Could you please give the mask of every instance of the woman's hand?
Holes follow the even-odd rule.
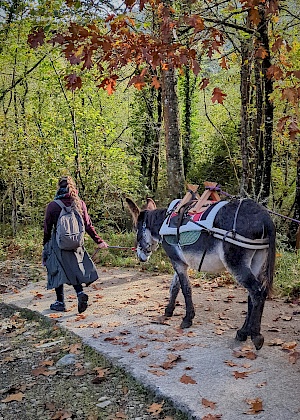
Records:
[[[102,241],[99,245],[98,243],[98,248],[102,249],[103,248],[108,248],[109,245],[104,241]]]

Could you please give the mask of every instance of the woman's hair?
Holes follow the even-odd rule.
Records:
[[[82,214],[82,207],[81,200],[78,195],[78,193],[75,182],[71,176],[63,176],[59,179],[58,184],[58,191],[68,193],[69,197],[71,198],[72,204],[77,211],[81,214]]]

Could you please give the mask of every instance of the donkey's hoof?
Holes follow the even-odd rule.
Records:
[[[241,341],[245,341],[247,340],[248,334],[241,330],[237,330],[236,336],[236,340]]]
[[[184,329],[188,328],[192,326],[192,320],[187,320],[183,319],[182,324],[181,322],[180,328]]]
[[[171,311],[165,310],[164,316],[167,318],[171,318],[173,315],[173,311]]]
[[[262,347],[264,343],[264,338],[260,333],[259,335],[252,337],[251,338],[252,341],[256,349],[256,350],[260,350]]]

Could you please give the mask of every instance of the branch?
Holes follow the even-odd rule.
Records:
[[[4,99],[5,95],[9,92],[16,86],[22,82],[33,70],[37,68],[42,61],[47,57],[47,54],[45,54],[34,66],[25,72],[23,76],[18,79],[8,88],[3,91],[0,97],[0,102]]]
[[[226,139],[222,132],[219,130],[213,122],[208,114],[206,101],[205,90],[203,90],[204,98],[204,104],[205,114],[208,120],[214,129],[216,130],[223,140],[226,146],[228,152],[229,158],[233,168],[237,181],[239,182],[239,179],[236,168],[234,164],[233,159],[231,155],[231,152]]]

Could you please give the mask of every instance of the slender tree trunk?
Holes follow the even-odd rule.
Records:
[[[262,179],[262,185],[260,199],[264,201],[268,200],[270,194],[271,178],[271,173],[273,158],[273,134],[274,112],[274,107],[270,98],[273,92],[273,79],[267,76],[267,72],[271,64],[268,29],[268,22],[265,16],[265,5],[262,5],[260,13],[261,21],[258,29],[260,36],[260,41],[265,53],[262,59],[262,74],[264,90],[264,142],[264,165]]]
[[[250,56],[250,52],[248,43],[242,43],[241,48],[242,53],[241,55],[242,61],[241,65],[240,80],[241,106],[241,124],[240,143],[242,163],[242,170],[240,190],[241,195],[244,196],[249,192],[250,186],[250,179],[249,144],[249,119],[250,89],[251,63]]]
[[[184,117],[183,126],[183,133],[182,137],[183,141],[183,157],[184,173],[186,177],[191,163],[191,152],[190,154],[191,148],[191,89],[190,70],[190,66],[185,66],[184,71],[184,111],[183,119]]]
[[[174,69],[170,69],[162,71],[162,88],[163,110],[165,135],[167,168],[168,188],[168,197],[173,198],[183,196],[185,191],[185,185],[183,161],[182,147],[181,143],[179,127],[178,99],[176,91],[176,78]]]

